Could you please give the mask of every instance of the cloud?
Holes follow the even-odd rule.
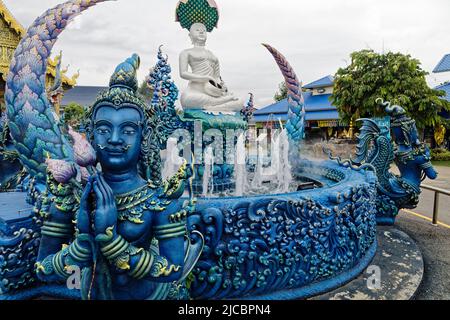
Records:
[[[443,55],[450,52],[448,45],[450,41],[448,13],[450,9],[450,2],[446,0],[423,1],[419,0],[323,0],[319,2],[302,0],[284,0],[276,2],[264,0],[217,0],[221,15],[219,27],[210,34],[207,46],[218,56],[221,62],[222,75],[231,91],[246,99],[248,92],[255,92],[256,106],[260,107],[272,102],[273,96],[283,78],[269,54],[260,44],[264,42],[273,45],[286,56],[305,84],[329,74],[334,74],[339,67],[345,66],[352,51],[371,48],[377,51],[389,50],[407,53],[422,61],[424,69],[431,71]],[[178,77],[178,53],[191,45],[187,33],[175,22],[174,15],[177,0],[120,0],[100,4],[86,12],[76,20],[74,26],[62,34],[54,51],[64,50],[64,63],[69,64],[72,72],[80,69],[79,85],[106,85],[116,64],[135,52],[141,55],[142,63],[140,75],[141,81],[155,61],[158,46],[164,43],[164,50],[169,56],[174,72],[174,78],[182,91],[186,83]],[[63,0],[3,0],[10,10],[24,26],[31,24],[35,17]],[[433,75],[429,78],[431,85],[441,81],[446,77]]]

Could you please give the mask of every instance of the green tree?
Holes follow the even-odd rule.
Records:
[[[279,89],[275,94],[274,98],[275,102],[278,102],[283,100],[287,98],[288,92],[285,82],[283,82],[279,84]]]
[[[438,115],[442,110],[450,110],[450,103],[443,99],[444,92],[431,89],[427,84],[426,79],[427,72],[422,69],[420,61],[404,54],[391,52],[384,54],[375,53],[372,49],[351,53],[351,63],[348,67],[339,69],[335,77],[334,91],[331,97],[332,102],[337,108],[342,118],[346,123],[364,117],[375,117],[385,115],[384,109],[375,101],[379,98],[401,106],[407,111],[410,116],[416,120],[418,128],[422,129],[428,126],[434,127],[445,120]]]
[[[84,118],[85,114],[85,109],[80,105],[76,103],[72,102],[67,105],[64,109],[64,119],[65,123],[73,127],[74,128],[78,129],[81,122]]]

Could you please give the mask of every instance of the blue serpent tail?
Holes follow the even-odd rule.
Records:
[[[35,20],[18,46],[16,50],[10,66],[10,70],[6,84],[5,97],[11,133],[13,139],[20,156],[20,160],[29,173],[44,184],[46,175],[46,168],[45,159],[49,157],[56,159],[72,159],[72,148],[61,132],[51,104],[48,100],[46,90],[46,70],[51,51],[58,37],[74,17],[78,16],[82,12],[98,3],[109,0],[71,0],[49,10]]]
[[[271,46],[266,44],[262,45],[267,48],[274,58],[282,73],[283,74],[288,92],[288,104],[289,102],[288,120],[286,124],[286,127],[291,144],[293,153],[295,154],[299,153],[299,144],[302,139],[304,139],[305,133],[305,105],[301,85],[294,70],[286,59],[281,53]]]

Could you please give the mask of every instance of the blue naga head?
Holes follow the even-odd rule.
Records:
[[[391,126],[395,141],[396,147],[396,162],[400,169],[404,168],[410,171],[411,176],[417,176],[423,172],[429,179],[437,179],[437,173],[433,167],[431,161],[430,151],[428,147],[420,141],[418,132],[415,120],[408,116],[405,109],[400,106],[396,105],[391,106],[391,103],[384,103],[385,111],[391,116]],[[413,171],[419,172],[414,175]],[[420,183],[420,181],[413,181],[416,183]]]
[[[140,64],[140,57],[135,54],[116,67],[116,69],[110,80],[109,88],[100,93],[88,114],[89,118],[87,131],[91,142],[97,153],[97,158],[101,165],[103,170],[118,173],[127,171],[130,167],[135,166],[141,169],[149,163],[149,143],[152,124],[155,120],[154,113],[151,108],[137,92],[138,88],[138,83],[136,74]]]
[[[388,105],[385,110],[391,116],[392,122],[392,129],[395,139],[397,145],[401,151],[405,151],[421,146],[421,144],[415,120],[411,119],[406,113],[406,110],[400,106],[396,105],[392,106]]]

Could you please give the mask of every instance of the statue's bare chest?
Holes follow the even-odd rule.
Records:
[[[118,221],[118,231],[121,236],[131,243],[142,242],[140,241],[145,241],[151,236],[152,224],[152,212],[145,212],[143,216],[142,223],[137,224],[129,221]]]
[[[154,212],[162,209],[165,202],[159,199],[156,193],[156,189],[151,188],[148,186],[144,186],[130,193],[116,197],[116,202],[118,213],[118,233],[127,240],[132,243],[148,240],[151,236]]]
[[[201,63],[207,61],[211,64],[216,64],[218,63],[218,59],[213,53],[208,50],[191,50],[189,56],[189,62],[192,64],[196,64]]]

